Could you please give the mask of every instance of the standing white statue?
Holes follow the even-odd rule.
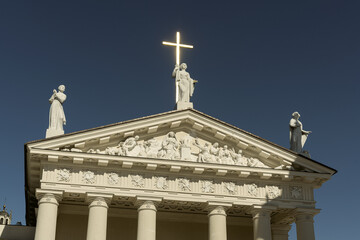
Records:
[[[66,125],[66,120],[62,104],[63,104],[66,99],[66,95],[64,93],[65,89],[65,85],[60,85],[58,88],[58,92],[54,89],[51,97],[49,101],[51,105],[49,115],[49,127],[46,132],[46,138],[64,134],[63,125]]]
[[[300,115],[297,111],[292,114],[292,118],[290,121],[290,149],[298,153],[302,153],[303,151],[303,147],[306,141],[308,136],[311,132],[312,131],[307,131],[303,130],[303,126],[301,122],[299,121]]]
[[[180,66],[176,64],[172,74],[172,77],[176,80],[178,88],[179,96],[177,104],[177,109],[180,110],[180,109],[193,108],[193,104],[190,102],[190,98],[193,94],[195,86],[195,84],[197,81],[191,78],[189,73],[186,71],[187,67],[187,63],[182,63]]]

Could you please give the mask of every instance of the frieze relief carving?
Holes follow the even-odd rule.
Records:
[[[85,170],[85,171],[63,168],[52,168],[45,169],[46,173],[41,181],[48,182],[58,181],[60,185],[63,182],[70,182],[88,184],[97,184],[101,185],[106,184],[113,187],[119,187],[146,189],[153,191],[159,190],[164,191],[168,191],[212,194],[217,195],[226,195],[230,197],[235,197],[239,196],[259,198],[276,199],[278,198],[290,200],[301,200],[308,201],[313,199],[304,196],[304,186],[287,184],[283,183],[279,185],[275,183],[265,185],[258,185],[262,182],[252,182],[251,180],[244,182],[239,182],[235,179],[225,179],[219,182],[212,179],[208,179],[180,177],[173,179],[168,176],[155,176],[139,174],[129,174],[125,175],[115,172]],[[76,173],[79,172],[79,180]]]
[[[181,178],[179,179],[178,180],[178,185],[180,190],[183,191],[191,191],[190,182],[190,180],[185,178]]]
[[[267,192],[267,196],[272,199],[276,198],[281,196],[281,190],[279,186],[266,186]]]
[[[235,195],[237,193],[236,188],[236,184],[233,182],[224,182],[223,185],[224,191],[226,194]]]
[[[303,191],[301,186],[290,186],[290,197],[293,199],[302,199],[303,197]]]
[[[161,189],[164,190],[168,189],[168,185],[167,180],[165,177],[155,177],[155,186],[157,189]]]
[[[201,191],[204,193],[214,193],[214,186],[212,181],[206,180],[204,181],[202,181]]]
[[[107,177],[108,181],[109,184],[111,185],[115,185],[119,183],[119,175],[116,173],[109,173]]]
[[[91,153],[113,155],[138,157],[157,158],[173,160],[182,160],[207,163],[212,163],[242,166],[264,168],[271,168],[257,158],[245,156],[241,149],[235,150],[235,148],[227,145],[221,146],[218,142],[211,143],[207,142],[201,143],[199,139],[186,134],[179,139],[174,132],[170,131],[162,138],[153,138],[146,140],[141,140],[138,135],[129,137],[122,141],[116,146],[108,147],[103,150],[97,149],[89,149],[86,153]]]
[[[136,187],[143,188],[145,184],[144,177],[140,175],[131,175],[131,180],[132,186]]]
[[[57,171],[57,180],[61,182],[69,182],[70,180],[71,174],[69,169],[61,169]]]
[[[96,179],[95,173],[91,171],[85,171],[84,173],[83,171],[82,180],[83,182],[87,184],[94,184]]]
[[[258,192],[259,192],[257,184],[253,183],[248,185],[247,186],[247,191],[250,196],[256,197],[258,196]]]

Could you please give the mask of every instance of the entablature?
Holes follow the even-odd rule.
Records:
[[[226,177],[232,177],[244,179],[252,179],[301,182],[311,184],[315,187],[330,178],[330,174],[317,173],[294,171],[279,169],[240,166],[209,163],[202,163],[189,161],[158,159],[150,158],[120,156],[102,155],[86,153],[66,152],[51,150],[35,149],[31,149],[30,154],[32,155],[33,163],[38,165],[42,164],[53,163],[59,166],[77,166],[82,168],[87,167],[103,169],[113,169],[121,170],[132,169],[136,171],[149,171],[153,173],[174,173],[179,175],[186,174],[217,178]],[[34,169],[34,175],[40,172]]]

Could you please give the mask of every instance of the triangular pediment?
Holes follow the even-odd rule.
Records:
[[[68,134],[56,137],[28,143],[27,147],[31,149],[42,149],[65,152],[82,153],[88,156],[92,155],[97,157],[104,156],[134,157],[152,159],[162,159],[176,161],[184,161],[211,164],[221,164],[225,166],[233,166],[306,172],[332,174],[336,172],[332,169],[275,144],[233,126],[192,109],[173,111],[96,128]]]

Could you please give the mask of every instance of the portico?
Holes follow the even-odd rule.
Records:
[[[299,240],[315,239],[313,216],[320,211],[316,209],[313,191],[334,174],[334,170],[274,144],[268,142],[192,109],[187,109],[157,115],[81,132],[29,143],[26,146],[27,186],[29,193],[27,203],[28,221],[37,226],[35,240],[67,239],[102,240],[117,239],[121,236],[128,240],[164,240],[173,235],[172,239],[221,240],[249,239],[260,240],[287,240],[291,222],[295,223]]]
[[[272,223],[276,218],[272,219],[271,215],[279,214],[280,210],[273,206],[263,206],[255,205],[241,207],[250,211],[252,218],[246,214],[234,216],[232,213],[230,217],[233,220],[239,217],[243,219],[252,219],[253,240],[265,239],[282,240],[288,239],[288,232],[290,229],[290,224],[276,224]],[[37,192],[39,199],[38,221],[35,238],[36,240],[47,239],[55,239],[55,235],[57,226],[57,218],[58,206],[62,204],[62,192],[58,192],[51,190],[39,190]],[[130,211],[137,211],[138,214],[136,218],[137,224],[137,229],[136,240],[156,240],[158,205],[164,204],[159,210],[165,207],[163,200],[158,198],[144,197],[139,196],[135,198]],[[107,239],[107,226],[109,206],[114,196],[103,194],[87,194],[88,212],[86,213],[88,220],[87,226],[86,239]],[[217,202],[210,202],[203,204],[204,208],[198,210],[197,215],[208,212],[207,227],[209,240],[227,240],[227,211],[234,210],[232,204]],[[286,216],[295,220],[299,240],[314,239],[313,215],[319,212],[317,209],[296,209]],[[123,213],[116,216],[127,215]],[[48,214],[43,213],[48,210]],[[66,210],[62,212],[66,215]]]

